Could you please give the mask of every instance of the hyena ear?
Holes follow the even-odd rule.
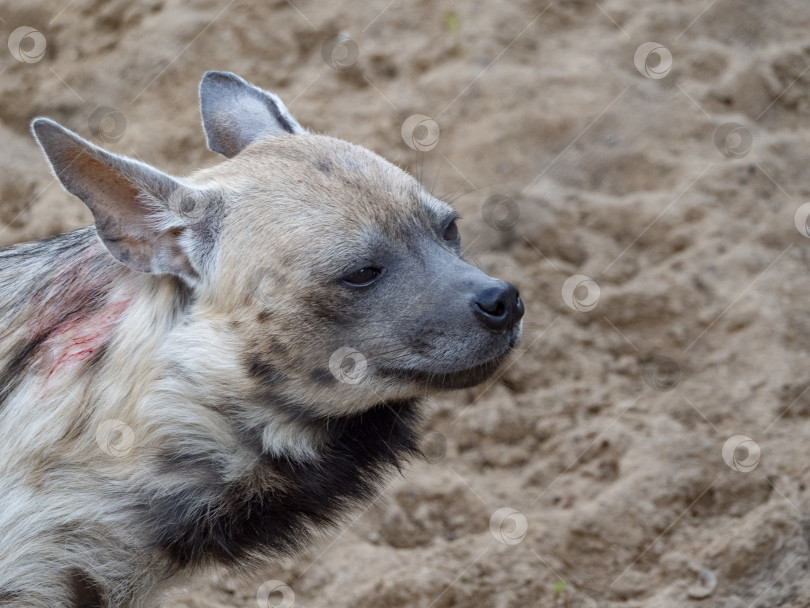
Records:
[[[53,121],[45,118],[37,118],[32,123],[33,134],[47,157],[56,176],[68,191],[82,200],[93,213],[98,234],[108,250],[119,261],[136,271],[177,275],[193,285],[198,279],[200,262],[194,260],[192,231],[194,227],[183,214],[183,210],[197,206],[196,217],[200,218],[205,205],[203,191],[183,185],[177,180],[144,163],[108,152],[92,144]]]
[[[200,98],[202,119],[209,149],[230,158],[236,155],[253,142],[269,137],[290,134],[305,134],[306,130],[294,119],[278,97],[253,85],[231,72],[210,71],[205,73],[200,86]]]

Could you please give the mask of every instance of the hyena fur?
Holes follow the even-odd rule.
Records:
[[[144,163],[104,151],[47,118],[34,119],[31,128],[59,181],[93,211],[94,226],[0,252],[0,607],[143,608],[157,605],[163,590],[212,565],[242,569],[301,550],[317,532],[332,530],[351,508],[372,501],[388,474],[418,452],[419,399],[437,390],[473,386],[493,374],[520,339],[523,305],[514,286],[492,278],[463,260],[453,209],[424,190],[414,178],[366,149],[303,129],[278,98],[227,72],[207,72],[200,87],[203,124],[209,147],[228,159],[189,178],[174,178]]]

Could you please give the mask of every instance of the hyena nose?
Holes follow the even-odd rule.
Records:
[[[502,282],[499,286],[486,288],[479,292],[472,302],[472,306],[474,313],[484,326],[490,329],[499,331],[511,329],[524,315],[524,306],[517,288],[509,283]]]

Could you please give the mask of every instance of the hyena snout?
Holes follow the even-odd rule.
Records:
[[[524,312],[524,306],[517,289],[513,284],[502,281],[494,280],[498,284],[485,287],[475,295],[471,303],[474,315],[487,329],[498,331],[510,331],[522,319]]]

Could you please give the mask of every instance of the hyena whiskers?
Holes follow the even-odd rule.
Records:
[[[175,178],[143,163],[106,152],[48,119],[35,119],[32,129],[60,182],[93,211],[94,227],[0,251],[0,532],[0,606],[144,608],[157,605],[164,589],[210,565],[242,569],[301,550],[316,534],[336,527],[351,508],[372,501],[389,473],[417,454],[421,398],[438,390],[472,386],[491,376],[519,341],[524,307],[515,288],[464,262],[453,208],[424,191],[414,179],[364,148],[303,130],[278,98],[228,73],[208,72],[200,89],[203,124],[210,149],[225,155],[226,161],[185,179]]]

